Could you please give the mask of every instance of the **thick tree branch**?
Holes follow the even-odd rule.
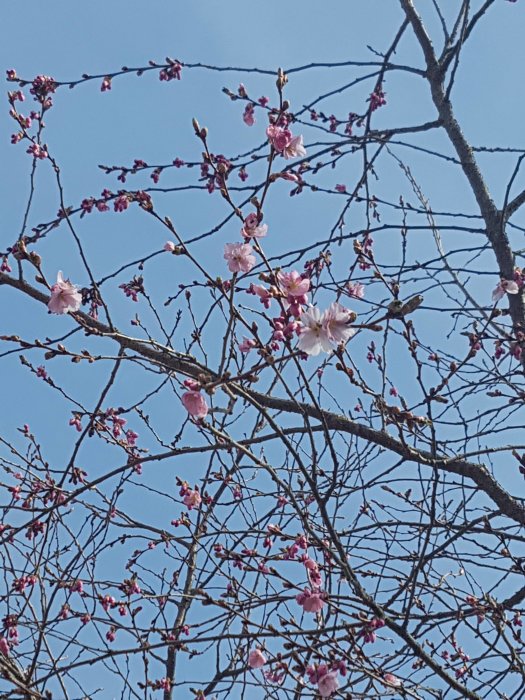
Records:
[[[329,430],[350,434],[397,454],[409,461],[413,462],[469,479],[495,503],[504,515],[525,526],[525,507],[508,493],[490,473],[484,465],[445,455],[435,457],[429,452],[414,448],[396,439],[386,432],[374,429],[332,412],[319,409],[313,405],[273,396],[252,390],[230,381],[225,382],[229,391],[234,395],[250,403],[255,407],[280,411],[291,414],[297,414],[324,422]],[[126,336],[81,312],[77,312],[73,316],[87,332],[110,338],[118,342],[121,348],[132,350],[156,365],[195,379],[207,375],[213,383],[222,380],[219,376],[190,356],[182,355],[160,345],[152,346],[143,341]],[[49,297],[23,280],[16,279],[4,273],[0,273],[0,285],[5,285],[15,288],[43,304],[47,304]]]

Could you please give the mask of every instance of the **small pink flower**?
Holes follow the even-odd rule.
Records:
[[[519,286],[515,281],[511,280],[501,279],[500,281],[492,293],[492,298],[493,302],[499,301],[505,294],[505,293],[513,295],[519,293]]]
[[[298,348],[309,355],[316,356],[322,351],[326,352],[330,352],[332,348],[328,331],[323,322],[323,316],[317,307],[311,307],[301,314],[301,327],[298,344]]]
[[[77,579],[72,585],[71,587],[71,591],[73,592],[77,592],[80,594],[84,593],[83,592],[83,583],[81,580]]]
[[[308,277],[303,277],[296,270],[286,273],[279,272],[277,276],[279,286],[288,299],[288,301],[293,301],[293,299],[306,295],[310,288],[310,281]],[[302,303],[306,303],[305,299]]]
[[[355,316],[352,312],[341,305],[337,302],[333,302],[325,312],[323,318],[323,327],[325,328],[330,340],[338,345],[341,343],[346,343],[355,333],[355,329],[350,328],[349,325]]]
[[[187,490],[183,498],[183,502],[186,507],[190,510],[194,508],[198,508],[201,504],[202,500],[200,493],[196,490]]]
[[[48,157],[48,153],[45,148],[36,143],[32,143],[32,145],[27,149],[27,153],[32,154],[34,157],[42,160]]]
[[[250,652],[248,659],[248,665],[253,669],[258,669],[266,664],[267,660],[264,654],[258,649],[255,649]]]
[[[370,96],[369,99],[371,110],[372,112],[383,106],[386,105],[385,93],[384,93],[379,86]]]
[[[252,126],[255,124],[254,110],[254,106],[252,103],[248,103],[245,108],[243,115],[243,120],[247,126]]]
[[[170,59],[167,67],[162,69],[159,73],[159,79],[162,81],[170,81],[174,79],[179,80],[181,79],[181,75],[182,65],[178,61]]]
[[[243,337],[243,341],[238,345],[240,352],[244,353],[248,353],[256,344],[254,340],[249,338]]]
[[[307,571],[309,582],[314,586],[320,586],[322,583],[322,579],[317,562],[307,557],[304,562]]]
[[[298,135],[300,136],[293,137],[288,145],[284,148],[283,155],[285,159],[288,159],[298,157],[304,157],[307,155],[306,150],[303,143],[303,135]]]
[[[246,243],[229,243],[225,245],[224,252],[224,258],[228,264],[228,269],[232,272],[241,272],[248,273],[256,265],[256,260],[251,245]]]
[[[286,148],[290,146],[292,139],[292,133],[287,129],[273,125],[269,125],[266,130],[267,135],[271,144],[276,151],[282,154]]]
[[[103,608],[106,612],[112,608],[116,606],[116,601],[114,597],[112,596],[107,595],[99,599]]]
[[[346,185],[342,184],[336,184],[335,186],[335,190],[340,193],[346,193]]]
[[[243,228],[241,230],[241,234],[244,238],[248,239],[253,238],[261,238],[267,236],[268,226],[264,224],[259,226],[259,221],[257,215],[252,212],[245,219]]]
[[[349,295],[354,298],[359,299],[364,298],[365,294],[365,288],[363,284],[357,282],[353,283],[349,282],[347,285],[347,290]]]
[[[189,378],[183,381],[184,385],[187,389],[194,391],[199,391],[201,387],[201,385],[196,380]]]
[[[64,280],[63,273],[59,271],[57,277],[57,282],[51,288],[51,296],[48,303],[48,307],[51,313],[60,314],[65,314],[71,312],[75,312],[80,308],[82,297],[77,286],[73,285],[69,280]]]
[[[183,405],[191,416],[198,419],[204,418],[207,414],[209,409],[205,397],[198,391],[193,390],[184,393],[181,398]]]
[[[312,592],[309,588],[305,588],[304,591],[296,596],[297,603],[302,606],[305,612],[316,613],[320,611],[323,607],[325,602],[323,593],[317,590]]]
[[[123,212],[128,208],[129,204],[129,199],[127,195],[123,194],[117,197],[114,201],[114,212]]]
[[[389,685],[396,687],[401,687],[402,685],[402,681],[396,676],[390,673],[385,673],[383,677],[384,681]]]
[[[171,241],[167,241],[164,245],[163,250],[164,248],[164,251],[173,253],[176,247],[174,243]]]
[[[269,308],[271,303],[272,295],[268,289],[261,285],[257,285],[251,284],[247,292],[247,293],[259,296],[261,302],[265,308]]]
[[[318,689],[321,697],[325,698],[330,696],[338,690],[339,686],[338,675],[337,671],[331,671],[321,676],[318,681]]]

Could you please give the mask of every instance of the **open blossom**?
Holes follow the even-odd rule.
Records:
[[[330,340],[337,344],[346,343],[355,333],[355,329],[349,327],[349,324],[355,319],[355,315],[350,311],[337,302],[333,302],[323,315],[323,324]]]
[[[318,355],[321,351],[330,352],[334,346],[345,343],[354,335],[355,331],[349,324],[355,319],[354,313],[341,305],[337,302],[333,302],[327,310],[322,314],[317,307],[311,307],[301,314],[301,327],[298,345],[299,349],[308,354],[314,356]]]
[[[294,137],[288,128],[272,125],[268,125],[266,132],[271,144],[276,151],[283,155],[285,159],[296,157],[302,157],[306,156],[306,151],[303,144],[303,139],[302,135]]]
[[[513,295],[519,293],[519,286],[515,281],[511,280],[501,279],[500,281],[492,293],[492,298],[493,302],[499,301],[505,294],[505,293]]]
[[[290,145],[292,138],[291,132],[286,128],[280,127],[273,125],[269,125],[266,130],[266,133],[273,148],[280,153],[283,153],[286,147]]]
[[[339,686],[338,675],[338,670],[332,666],[331,670],[326,664],[314,665],[306,668],[306,673],[311,684],[317,683],[318,689],[321,697],[328,697],[338,690]],[[346,668],[339,665],[339,669],[343,675],[346,675]]]
[[[332,345],[327,330],[323,325],[323,315],[317,307],[311,307],[301,314],[301,322],[302,324],[298,344],[298,348],[310,355],[314,356],[318,355],[321,351],[328,352],[332,351]]]
[[[302,606],[305,612],[316,613],[320,611],[324,605],[324,594],[318,590],[313,591],[305,587],[304,591],[296,596],[297,603]]]
[[[267,235],[268,227],[266,224],[259,225],[259,220],[256,214],[252,212],[246,218],[244,222],[243,228],[241,230],[241,234],[245,239],[254,238],[261,238]]]
[[[209,409],[205,398],[199,391],[193,390],[184,393],[181,398],[183,405],[191,416],[198,419],[204,418],[207,414]]]
[[[303,135],[298,135],[300,136],[293,137],[290,142],[285,148],[283,152],[284,159],[288,159],[298,157],[306,157],[306,150],[303,143]]]
[[[318,681],[318,689],[321,697],[329,697],[338,690],[339,686],[338,674],[337,671],[331,671],[321,676]]]
[[[225,245],[224,252],[224,257],[228,264],[228,269],[232,272],[240,272],[249,273],[256,263],[256,259],[253,253],[253,249],[249,243],[229,243]]]
[[[200,493],[196,490],[187,490],[183,498],[183,502],[186,507],[191,510],[200,506],[202,499]]]
[[[267,660],[264,654],[258,649],[255,649],[250,652],[248,659],[248,665],[253,669],[258,669],[265,665]]]
[[[279,272],[277,276],[279,286],[290,302],[290,297],[294,298],[303,297],[306,295],[310,288],[310,281],[308,277],[302,277],[296,270],[286,273]]]
[[[359,299],[363,299],[365,295],[365,289],[364,285],[358,282],[353,283],[349,282],[347,285],[347,290],[349,295],[354,298]]]
[[[59,271],[57,277],[57,281],[51,288],[51,297],[48,303],[48,307],[51,312],[57,314],[64,314],[77,311],[80,307],[82,299],[81,293],[78,290],[77,286],[73,285],[69,280],[64,280],[63,273]]]

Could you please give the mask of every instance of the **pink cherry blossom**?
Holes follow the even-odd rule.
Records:
[[[501,279],[500,281],[492,293],[492,298],[493,302],[499,301],[505,294],[505,293],[513,295],[519,293],[519,286],[515,281],[511,280]]]
[[[337,671],[331,671],[321,676],[318,681],[318,689],[321,697],[325,698],[330,696],[338,690],[339,686],[338,675]]]
[[[256,263],[256,259],[253,253],[253,249],[249,243],[229,243],[225,245],[224,252],[224,257],[228,264],[228,269],[232,272],[240,272],[249,273]]]
[[[241,230],[241,234],[245,239],[256,238],[261,238],[267,236],[268,226],[265,224],[259,225],[259,220],[256,214],[252,212],[245,219],[243,228]]]
[[[267,660],[264,654],[258,649],[255,649],[250,652],[248,659],[248,665],[253,669],[258,669],[266,664]]]
[[[249,338],[243,337],[243,341],[238,345],[240,352],[244,353],[248,353],[256,344],[254,340]]]
[[[60,314],[64,314],[77,311],[80,307],[82,299],[81,293],[78,291],[78,287],[74,285],[68,280],[64,280],[63,273],[59,270],[56,283],[51,288],[51,296],[48,303],[48,307],[51,313]]]
[[[332,345],[328,330],[323,323],[323,316],[317,307],[311,307],[301,314],[301,326],[298,344],[298,348],[310,355],[314,356],[318,355],[321,351],[328,352],[332,351]]]
[[[261,285],[256,285],[252,283],[247,291],[249,294],[258,295],[264,307],[268,309],[270,307],[272,296],[268,289]]]
[[[201,504],[202,500],[200,493],[196,490],[187,490],[183,498],[183,502],[186,507],[190,510],[194,508],[198,508]]]
[[[205,398],[199,391],[193,390],[184,393],[181,399],[184,406],[190,415],[195,418],[200,419],[204,418],[207,414],[209,409]]]
[[[303,143],[303,135],[298,135],[300,136],[293,137],[288,145],[284,148],[283,155],[285,159],[288,159],[298,157],[306,157],[306,150]]]
[[[318,590],[313,591],[305,587],[304,591],[296,596],[297,603],[302,606],[305,612],[316,613],[320,611],[324,605],[324,594]]]
[[[348,326],[355,317],[351,311],[347,309],[337,302],[333,302],[323,315],[323,326],[326,330],[328,336],[330,340],[337,344],[345,343],[355,334],[355,330]]]
[[[310,288],[310,281],[308,277],[303,277],[296,270],[286,273],[279,272],[277,276],[279,286],[282,291],[290,302],[291,302],[300,297],[305,297]],[[306,303],[306,299],[305,299],[300,303]]]
[[[268,125],[266,132],[268,137],[273,148],[287,159],[306,156],[306,151],[304,147],[302,135],[294,137],[289,129],[273,125]]]
[[[167,252],[171,252],[173,253],[176,247],[173,241],[167,241],[164,245],[163,249]]]
[[[354,298],[359,299],[364,298],[365,294],[365,288],[363,284],[356,282],[355,283],[349,282],[347,285],[347,290],[349,295]]]
[[[400,687],[402,686],[402,682],[398,677],[393,674],[389,673],[385,673],[383,677],[384,681],[388,684],[395,687]]]
[[[322,583],[322,579],[317,562],[316,562],[308,557],[303,561],[307,570],[308,578],[310,583],[315,586],[320,586]]]
[[[253,126],[256,120],[254,116],[254,106],[252,103],[248,103],[245,108],[243,115],[243,120],[247,126]]]
[[[34,157],[42,160],[48,157],[48,151],[37,143],[33,143],[27,150],[26,152],[33,155]]]
[[[273,125],[269,125],[266,130],[267,135],[271,144],[276,151],[282,154],[286,148],[290,146],[292,139],[292,133],[286,128],[280,127]]]
[[[184,386],[188,389],[194,391],[199,391],[201,387],[200,383],[194,379],[188,378],[184,381]]]

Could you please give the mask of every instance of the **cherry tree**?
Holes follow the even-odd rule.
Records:
[[[29,400],[36,419],[19,426],[6,414],[0,437],[1,490],[0,689],[3,698],[299,698],[520,698],[525,684],[521,629],[524,604],[525,444],[522,438],[525,352],[525,316],[521,210],[524,151],[495,130],[493,144],[474,144],[459,116],[476,91],[491,89],[481,74],[470,96],[456,89],[469,45],[497,14],[521,11],[507,0],[445,3],[398,0],[399,18],[388,45],[371,49],[369,60],[265,69],[188,63],[182,56],[67,81],[61,76],[7,74],[13,145],[30,176],[30,190],[19,233],[4,231],[1,251],[2,363]],[[175,155],[166,138],[166,160],[153,163],[132,143],[126,163],[92,163],[107,185],[74,201],[59,158],[61,133],[52,127],[61,102],[96,86],[93,109],[118,93],[156,79],[173,92],[204,75],[217,79],[215,99],[228,103],[232,140],[251,139],[248,149],[226,144],[183,102],[190,158]],[[312,72],[323,70],[336,84],[321,94],[302,94]],[[413,122],[400,122],[395,104],[415,100]],[[35,211],[41,172],[46,179],[46,205]],[[491,187],[495,167],[506,179]],[[215,221],[202,229],[203,215]]]

